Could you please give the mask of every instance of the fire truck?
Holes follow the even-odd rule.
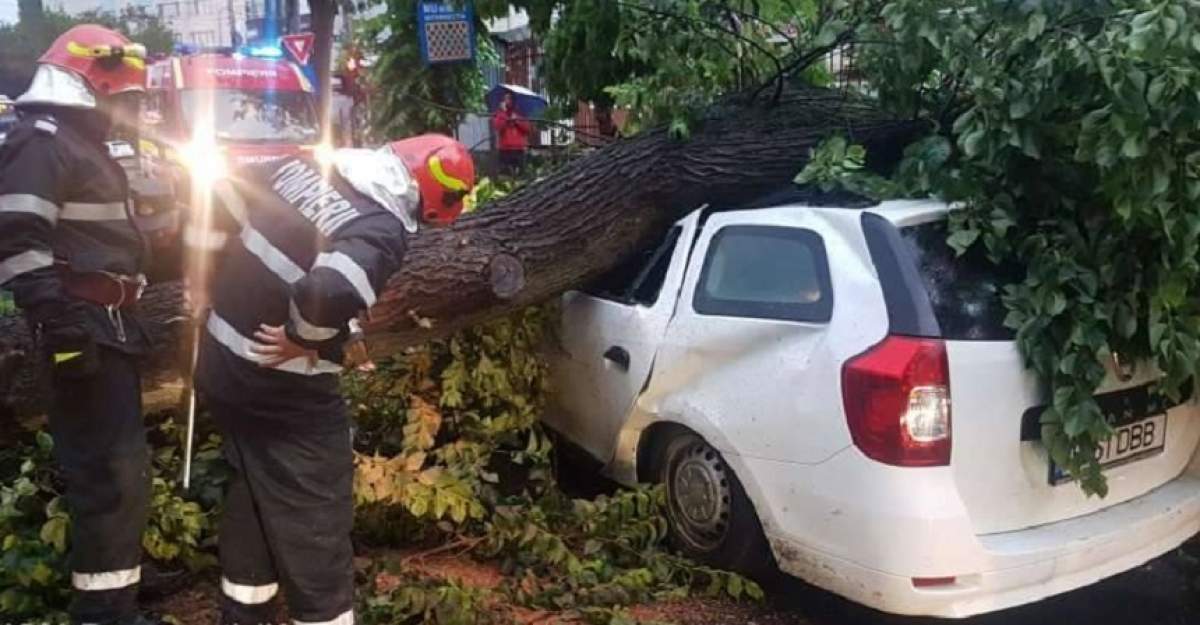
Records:
[[[147,69],[147,92],[142,111],[138,147],[144,187],[152,189],[145,194],[156,197],[158,201],[138,203],[139,226],[149,234],[160,264],[170,268],[178,264],[176,239],[191,203],[193,185],[208,185],[221,176],[246,166],[270,162],[305,151],[319,150],[321,145],[314,91],[308,79],[297,65],[282,58],[282,50],[270,46],[240,49],[177,49],[176,54],[151,63]]]
[[[276,48],[253,48],[256,55],[224,50],[185,51],[151,64],[147,72],[147,96],[143,108],[143,124],[139,146],[145,174],[170,185],[177,201],[187,204],[191,183],[243,167],[284,158],[303,151],[318,149],[320,137],[313,87],[298,66],[279,57],[283,53]]]

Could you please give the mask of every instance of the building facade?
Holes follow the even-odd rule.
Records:
[[[154,9],[170,29],[175,32],[179,43],[203,47],[239,45],[244,42],[246,20],[249,7],[245,0],[154,0]]]

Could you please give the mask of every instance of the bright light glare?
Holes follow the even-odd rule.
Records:
[[[212,185],[228,174],[228,166],[224,155],[214,140],[211,132],[205,133],[198,130],[194,135],[192,141],[182,147],[180,152],[190,174],[192,184],[204,192],[211,189]]]
[[[334,147],[330,144],[326,142],[322,142],[313,146],[313,156],[318,163],[322,165],[327,165],[331,163],[334,155]]]

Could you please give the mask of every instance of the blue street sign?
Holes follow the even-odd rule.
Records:
[[[475,38],[473,12],[470,2],[456,3],[424,0],[418,3],[417,23],[421,58],[427,64],[472,61],[475,57]]]

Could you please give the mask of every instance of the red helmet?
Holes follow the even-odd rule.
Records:
[[[390,149],[401,158],[417,182],[421,198],[421,214],[424,221],[438,225],[450,225],[463,211],[465,198],[475,185],[475,169],[469,150],[462,143],[443,135],[427,134],[390,143]]]
[[[105,96],[132,91],[145,91],[145,68],[146,48],[140,44],[134,44],[120,34],[106,27],[90,24],[74,26],[58,37],[37,62],[69,70],[82,77],[97,96]]]

